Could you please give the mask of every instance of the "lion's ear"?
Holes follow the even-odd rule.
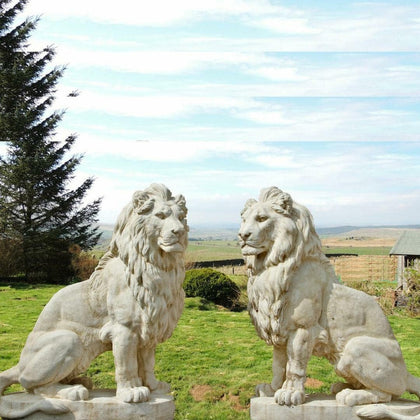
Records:
[[[185,211],[185,213],[187,212],[186,201],[184,196],[182,195],[177,195],[175,198],[175,202],[181,209]]]
[[[251,207],[258,202],[254,199],[248,199],[246,202],[244,207],[242,211],[241,212],[241,216]]]
[[[142,191],[137,191],[133,194],[132,203],[133,207],[135,211],[139,214],[143,214],[146,213],[152,209],[154,205],[154,200],[150,198],[148,194],[146,192]]]

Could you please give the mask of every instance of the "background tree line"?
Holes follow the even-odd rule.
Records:
[[[101,198],[85,205],[85,197],[93,182],[93,178],[89,178],[72,190],[69,185],[83,156],[69,154],[76,139],[75,134],[63,139],[56,140],[56,129],[63,116],[63,111],[49,110],[55,98],[57,84],[65,69],[51,64],[55,54],[54,47],[48,46],[40,51],[30,51],[28,40],[37,23],[38,18],[27,18],[20,23],[16,23],[17,17],[23,10],[27,0],[0,0],[0,141],[7,143],[7,153],[0,156],[0,276],[22,275],[30,282],[48,282],[59,283],[68,281],[74,274],[71,262],[74,249],[90,249],[97,243],[100,234],[96,225]]]

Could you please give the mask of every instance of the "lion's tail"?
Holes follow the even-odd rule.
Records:
[[[5,397],[0,398],[0,417],[10,419],[19,419],[24,418],[36,412],[42,412],[46,414],[52,415],[56,415],[65,413],[69,411],[69,408],[62,402],[58,400],[53,402],[53,399],[46,400],[42,400],[35,403],[29,405],[23,408],[16,408],[14,403],[13,405],[6,401],[2,401]]]
[[[20,409],[11,404],[6,399],[6,397],[0,397],[0,417],[4,418],[15,419],[22,418],[39,411],[49,414],[61,414],[69,411],[68,407],[59,401],[47,400],[42,400],[33,404],[29,404],[25,407]],[[0,396],[2,395],[5,389],[11,385],[19,382],[19,370],[17,365],[5,371],[0,373]]]
[[[19,370],[17,365],[5,371],[0,373],[0,395],[2,395],[5,389],[9,386],[13,384],[18,383],[19,374]]]
[[[420,378],[414,376],[409,373],[408,372],[407,383],[407,391],[411,393],[417,395],[420,399]]]

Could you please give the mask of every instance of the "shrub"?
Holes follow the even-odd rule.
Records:
[[[72,267],[77,280],[84,280],[88,279],[95,269],[98,263],[98,259],[93,255],[81,250],[80,246],[76,245],[72,245],[69,250],[72,257]]]
[[[404,274],[406,281],[407,285],[407,289],[404,294],[407,298],[407,311],[409,316],[415,317],[420,314],[420,274],[419,265],[414,265],[405,269]]]
[[[183,286],[187,297],[199,297],[203,298],[230,309],[234,308],[240,295],[240,289],[229,277],[222,273],[209,268],[203,268],[199,269],[192,269],[187,271]]]

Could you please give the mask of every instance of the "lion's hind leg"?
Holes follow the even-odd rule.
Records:
[[[417,395],[420,399],[420,378],[414,376],[409,373],[407,375],[407,391],[411,393]]]
[[[364,389],[352,389],[348,388],[343,390],[336,395],[336,398],[339,403],[351,406],[365,404],[384,402],[390,401],[393,396],[400,396],[406,389],[407,371],[402,356],[400,348],[396,340],[385,338],[364,337],[352,338],[346,345],[342,355],[336,367],[336,372],[347,378],[354,378],[354,380],[362,384]]]
[[[19,373],[18,365],[13,367],[5,371],[0,373],[0,395],[2,395],[4,390],[8,387],[13,384],[18,383]]]
[[[66,385],[59,383],[71,375],[78,365],[83,353],[83,346],[79,337],[76,333],[68,330],[56,330],[54,331],[34,334],[30,339],[22,352],[19,364],[19,383],[28,390],[38,394],[50,397],[59,397],[74,400],[80,400],[87,399],[89,394],[88,390],[83,385]]]

